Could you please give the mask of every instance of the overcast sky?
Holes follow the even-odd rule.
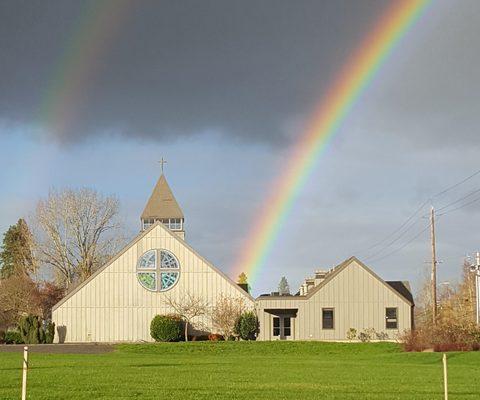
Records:
[[[159,174],[158,159],[167,158],[166,176],[186,216],[187,241],[228,275],[273,181],[281,171],[310,114],[345,61],[389,5],[389,1],[145,1],[103,2],[2,0],[0,4],[0,229],[4,231],[20,217],[32,215],[35,203],[53,187],[90,187],[119,197],[126,229],[132,237],[139,229],[139,216]],[[328,268],[355,254],[387,280],[400,279],[416,283],[422,278],[429,255],[428,232],[420,233],[428,221],[415,217],[415,225],[396,241],[396,236],[369,250],[398,227],[429,197],[480,169],[479,156],[480,94],[480,1],[435,1],[401,41],[354,108],[304,187],[255,285],[254,293],[274,290],[283,274],[295,290],[302,279],[318,268]],[[439,281],[456,281],[464,255],[479,250],[480,201],[452,211],[477,197],[473,195],[451,207],[438,222],[438,256],[442,261]],[[438,209],[480,188],[480,174],[432,201]],[[59,131],[55,123],[66,120]]]

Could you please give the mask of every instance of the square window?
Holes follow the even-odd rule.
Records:
[[[323,308],[322,311],[322,329],[334,329],[334,309],[332,308]]]

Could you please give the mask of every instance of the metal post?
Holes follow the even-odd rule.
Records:
[[[22,400],[26,400],[26,389],[27,381],[28,361],[28,347],[26,346],[24,347],[23,358],[23,367],[22,386]]]
[[[444,386],[444,399],[447,400],[448,400],[448,386],[447,367],[447,356],[444,352],[443,357],[443,368]]]

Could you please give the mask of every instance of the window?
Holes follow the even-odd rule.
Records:
[[[161,219],[160,222],[165,225],[168,229],[173,230],[181,230],[182,228],[182,219],[178,218],[172,218],[168,219]]]
[[[283,336],[291,336],[291,318],[289,317],[284,317],[284,329]]]
[[[334,329],[334,309],[332,308],[323,308],[322,311],[322,329]]]
[[[398,329],[398,325],[397,308],[386,308],[386,316],[385,314],[386,322],[386,329]]]
[[[150,226],[154,224],[154,220],[152,219],[144,219],[143,222],[143,229],[145,230],[149,228]]]
[[[166,250],[149,250],[140,257],[137,266],[137,277],[140,284],[149,291],[165,291],[173,287],[178,280],[180,272],[180,266],[178,261],[172,253]]]
[[[273,336],[280,336],[280,318],[278,317],[273,317]]]

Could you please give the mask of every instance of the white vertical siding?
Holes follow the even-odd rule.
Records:
[[[95,276],[53,311],[53,319],[57,327],[62,326],[66,327],[66,342],[86,342],[90,340],[98,342],[139,341],[151,341],[149,330],[151,320],[157,314],[164,314],[173,312],[165,303],[165,296],[178,297],[187,292],[206,299],[214,306],[216,299],[222,294],[226,296],[243,298],[247,306],[253,308],[253,300],[238,286],[224,277],[188,247],[159,224],[129,247],[115,260]],[[136,274],[137,259],[149,249],[166,249],[175,254],[180,264],[180,281],[170,290],[164,293],[148,291],[139,284]],[[202,322],[212,329],[210,318],[202,318]]]
[[[346,333],[349,328],[354,328],[359,332],[368,328],[373,328],[377,332],[386,332],[390,339],[394,339],[399,333],[411,327],[411,305],[384,283],[357,262],[353,261],[310,297],[303,297],[297,296],[289,297],[263,298],[257,299],[257,307],[260,323],[260,340],[271,340],[272,322],[272,316],[263,310],[272,308],[285,309],[298,309],[297,316],[295,320],[295,340],[346,340]],[[396,307],[398,311],[398,330],[386,329],[385,322],[385,311],[386,307]],[[334,329],[322,329],[322,308],[334,308]]]

